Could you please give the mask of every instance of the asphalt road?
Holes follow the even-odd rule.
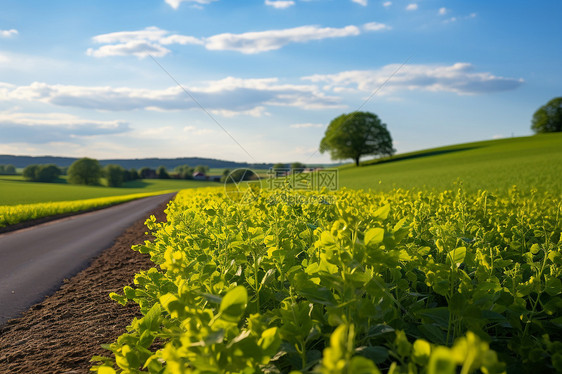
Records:
[[[147,216],[148,212],[172,198],[174,193],[140,199],[104,209],[71,217],[0,235],[0,325],[15,317],[59,288],[65,278],[69,278],[85,268],[94,257],[111,246],[114,240],[136,221]]]

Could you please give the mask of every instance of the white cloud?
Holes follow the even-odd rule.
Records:
[[[287,106],[308,109],[342,108],[339,98],[325,95],[316,85],[305,85],[283,84],[276,78],[247,79],[228,77],[220,80],[209,81],[200,86],[185,86],[203,107],[224,116],[245,115],[258,117],[268,114],[264,108],[268,106]],[[198,106],[178,85],[159,90],[122,87],[53,85],[35,82],[27,86],[17,86],[0,83],[0,100],[10,101],[17,100],[42,102],[62,106],[109,111],[152,110],[170,111],[198,108]]]
[[[277,9],[285,9],[295,5],[295,2],[291,0],[265,0],[265,4],[269,6],[271,6]]]
[[[492,139],[501,139],[506,137],[502,134],[496,134],[492,136]]]
[[[148,27],[143,30],[133,31],[126,31],[116,32],[98,35],[93,37],[92,41],[98,44],[105,44],[97,49],[89,48],[86,53],[91,56],[96,57],[119,56],[133,55],[142,58],[152,55],[158,57],[162,57],[171,51],[162,45],[177,44],[202,44],[202,41],[194,37],[175,34],[169,35],[168,31],[160,29],[157,27]]]
[[[363,6],[367,6],[368,4],[368,0],[352,0],[352,2],[356,3]]]
[[[392,3],[391,1],[387,1],[382,4],[384,7],[389,7],[393,4]]]
[[[417,10],[418,8],[418,4],[414,3],[410,3],[412,4],[407,5],[406,10],[411,11]]]
[[[126,31],[114,32],[95,36],[91,39],[96,43],[103,44],[117,43],[119,42],[140,41],[147,41],[156,42],[161,40],[170,33],[165,30],[160,29],[157,27],[151,26],[153,27],[148,27],[143,30],[133,31]]]
[[[10,29],[8,30],[0,30],[0,37],[6,38],[10,38],[14,36],[19,34],[19,32],[15,29]]]
[[[438,14],[440,15],[444,15],[448,13],[448,10],[444,7],[443,7],[439,9]]]
[[[166,0],[164,1],[174,9],[177,10],[181,4],[182,3],[184,2],[192,4],[195,6],[200,5],[204,5],[209,4],[213,2],[218,0]]]
[[[288,127],[293,128],[321,128],[325,126],[324,124],[316,123],[301,123],[297,124],[292,124]]]
[[[507,78],[494,75],[488,72],[475,72],[473,66],[468,63],[456,63],[452,65],[404,65],[385,86],[380,94],[387,94],[401,90],[421,90],[437,92],[453,92],[459,94],[476,94],[503,91],[515,89],[523,83],[522,79]],[[372,92],[379,87],[399,68],[399,64],[389,64],[377,70],[364,70],[346,71],[329,75],[315,75],[302,78],[315,83],[325,83],[324,89],[330,89],[336,92],[342,89],[351,88],[361,91]]]
[[[392,28],[391,27],[385,24],[376,22],[371,22],[363,25],[363,27],[362,27],[364,31],[378,31],[389,30]]]
[[[146,57],[150,55],[157,57],[161,57],[164,56],[170,52],[170,50],[158,44],[141,41],[131,41],[129,42],[113,45],[106,45],[96,49],[89,48],[86,53],[90,56],[96,57],[119,56],[124,56],[133,55],[142,58]]]
[[[252,54],[279,49],[288,44],[293,43],[302,43],[315,40],[320,40],[328,38],[336,38],[360,35],[359,27],[350,25],[342,28],[321,27],[315,26],[303,26],[294,28],[277,30],[271,30],[238,34],[224,33],[205,38],[205,47],[210,50],[230,50],[240,52],[246,54]]]
[[[258,106],[248,110],[234,111],[225,109],[213,110],[211,111],[213,114],[220,115],[227,118],[231,118],[237,116],[244,115],[242,116],[258,117],[269,116],[271,115],[264,106]]]
[[[91,40],[95,43],[104,45],[96,49],[90,47],[86,53],[91,56],[99,57],[133,55],[141,58],[151,55],[162,57],[171,51],[164,46],[175,44],[187,44],[202,45],[209,50],[228,50],[240,52],[246,54],[252,54],[279,49],[290,43],[303,43],[316,40],[354,36],[361,34],[360,27],[352,25],[341,28],[322,27],[309,25],[286,29],[249,32],[238,34],[226,33],[200,38],[186,35],[172,34],[168,31],[153,27],[149,27],[143,30],[116,32],[94,36]],[[366,24],[375,27],[381,27],[382,24],[374,23]],[[365,29],[371,31],[374,29]]]
[[[131,130],[127,122],[121,121],[108,121],[88,120],[66,113],[32,113],[10,112],[0,112],[0,129],[3,133],[2,140],[3,143],[15,143],[22,142],[39,144],[40,143],[49,143],[59,141],[64,141],[75,138],[118,134],[127,132]]]

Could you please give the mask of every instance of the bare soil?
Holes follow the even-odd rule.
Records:
[[[115,241],[114,245],[92,261],[90,266],[65,282],[57,292],[31,308],[20,317],[9,321],[0,328],[0,373],[88,373],[91,366],[90,360],[93,355],[107,355],[111,352],[102,349],[100,345],[112,342],[125,331],[126,327],[135,316],[140,316],[138,305],[129,303],[125,306],[121,306],[109,298],[109,292],[121,292],[124,286],[132,284],[135,273],[154,266],[148,256],[131,250],[132,245],[141,243],[151,238],[142,219],[131,226]],[[167,220],[164,211],[167,204],[163,204],[151,213],[161,222]]]

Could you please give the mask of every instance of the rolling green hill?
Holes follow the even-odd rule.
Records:
[[[526,192],[532,188],[557,194],[562,194],[562,133],[540,135],[461,144],[397,155],[389,159],[373,160],[363,163],[361,167],[347,165],[340,167],[340,186],[358,189],[372,189],[385,191],[396,188],[439,189],[454,188],[456,181],[461,181],[466,190],[475,191],[481,189],[499,192],[505,192],[514,185]]]

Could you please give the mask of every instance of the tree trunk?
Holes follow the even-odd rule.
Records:
[[[358,165],[359,167],[359,162],[360,156],[359,156],[355,158],[354,157],[355,163],[356,168]]]

